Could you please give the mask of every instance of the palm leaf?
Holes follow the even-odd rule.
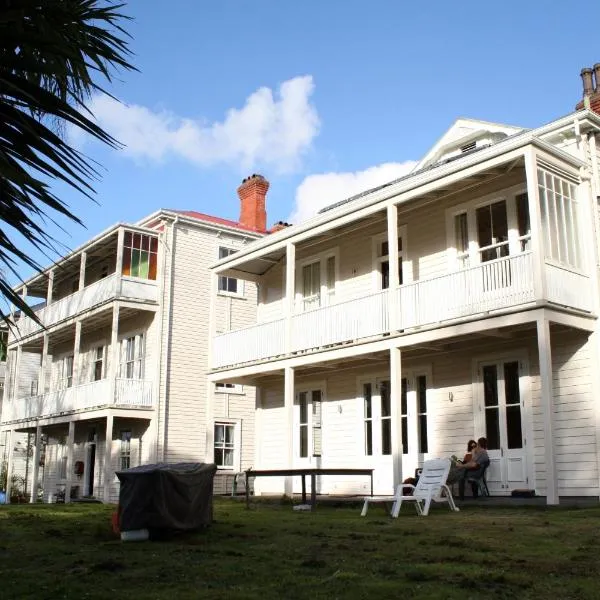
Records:
[[[19,277],[18,268],[21,262],[39,272],[40,266],[30,253],[32,247],[50,259],[57,256],[59,243],[47,233],[46,225],[60,215],[77,224],[82,222],[64,201],[52,192],[52,182],[58,181],[68,185],[86,198],[93,199],[94,191],[93,183],[100,176],[93,162],[69,144],[61,134],[67,126],[75,127],[111,147],[118,147],[119,143],[95,122],[84,104],[93,92],[105,93],[101,82],[110,82],[118,69],[131,70],[128,36],[123,24],[129,19],[120,12],[124,5],[98,0],[0,0],[0,216],[2,223],[0,234],[0,296],[37,321],[36,315],[7,282],[7,273]],[[0,318],[10,325],[9,314],[0,308]]]

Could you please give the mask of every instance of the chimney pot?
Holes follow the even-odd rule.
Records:
[[[584,68],[581,72],[581,76],[583,83],[583,96],[585,97],[589,96],[593,93],[594,89],[593,80],[593,73],[592,69],[588,68]]]
[[[237,191],[240,199],[240,215],[239,222],[243,225],[254,230],[264,232],[266,229],[266,195],[269,188],[269,182],[262,175],[254,174],[243,180]]]
[[[593,67],[595,78],[595,87],[594,91],[596,94],[600,94],[600,63],[596,63]]]

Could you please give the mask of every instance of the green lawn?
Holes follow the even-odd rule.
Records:
[[[121,543],[110,531],[110,514],[114,508],[100,505],[0,506],[0,599],[115,598],[149,599],[242,598],[397,598],[450,599],[503,598],[514,600],[533,598],[600,599],[600,509],[549,509],[465,508],[458,514],[437,506],[427,518],[417,517],[412,506],[405,506],[398,520],[388,518],[380,505],[370,509],[368,517],[360,518],[358,506],[338,508],[320,505],[315,513],[295,512],[285,504],[257,504],[248,512],[241,503],[222,499],[215,502],[215,522],[209,530],[165,542]]]

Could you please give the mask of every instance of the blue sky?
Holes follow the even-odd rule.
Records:
[[[61,192],[87,228],[67,224],[67,233],[56,232],[61,242],[73,248],[117,221],[135,221],[161,207],[191,209],[237,220],[240,205],[235,191],[244,176],[259,171],[272,182],[267,201],[268,223],[294,216],[296,221],[343,196],[402,173],[427,150],[460,115],[533,128],[570,112],[581,97],[580,69],[600,61],[600,51],[592,23],[600,23],[600,2],[514,2],[418,2],[340,0],[289,2],[270,0],[130,0],[125,11],[135,19],[129,25],[138,73],[124,73],[111,90],[124,104],[120,106],[97,97],[91,105],[102,125],[128,145],[118,153],[75,137],[85,152],[103,165],[103,179],[97,186],[98,206],[61,187]]]

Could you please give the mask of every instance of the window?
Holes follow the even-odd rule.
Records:
[[[215,383],[215,392],[218,393],[241,394],[243,394],[243,385],[241,385],[230,383]]]
[[[131,430],[120,430],[120,470],[125,470],[131,468],[131,444],[132,434]]]
[[[486,262],[509,255],[508,234],[508,225],[506,203],[505,199],[477,208],[476,211],[476,218],[478,242],[480,255],[480,262]]]
[[[364,415],[364,429],[365,451],[365,455],[369,456],[373,455],[373,413],[372,390],[372,383],[365,383],[363,387]]]
[[[428,440],[427,417],[427,379],[425,375],[421,375],[416,377],[417,397],[418,439],[419,453],[428,453]]]
[[[328,255],[322,255],[318,258],[314,258],[303,263],[298,270],[297,276],[296,287],[299,291],[297,297],[298,303],[302,311],[314,309],[334,303],[336,287],[337,269],[336,257],[334,253]]]
[[[469,264],[469,238],[467,218],[467,214],[465,211],[454,216],[455,241],[457,254],[457,259],[460,269],[468,268]]]
[[[547,257],[568,267],[577,268],[581,267],[581,257],[579,244],[578,205],[576,198],[576,186],[565,179],[555,175],[543,169],[538,169],[538,184],[542,227],[544,234],[545,253]]]
[[[407,456],[408,452],[408,382],[407,378],[402,378],[401,383],[401,420],[402,442],[402,453]]]
[[[66,442],[59,440],[57,452],[57,462],[58,480],[65,480],[67,477],[67,464],[68,458]]]
[[[224,292],[234,294],[241,294],[240,286],[237,279],[229,277],[223,276],[219,276],[218,283],[218,292]],[[219,259],[227,257],[236,252],[236,250],[231,248],[219,247]]]
[[[389,381],[382,381],[380,384],[381,412],[381,449],[382,455],[392,455],[391,432],[391,409],[390,386]]]
[[[523,252],[529,250],[531,246],[531,231],[528,196],[527,193],[516,195],[517,222],[518,224],[518,230],[520,249]]]
[[[94,349],[93,354],[93,381],[97,381],[101,380],[104,376],[104,357],[105,351],[104,346],[99,346]]]
[[[217,422],[214,425],[214,461],[218,468],[234,468],[235,439],[235,424],[231,423]]]
[[[73,372],[74,358],[72,354],[63,358],[61,362],[60,369],[60,389],[64,389],[72,387],[73,383]]]
[[[144,375],[145,339],[143,333],[121,340],[121,354],[120,377],[130,379],[142,379]]]
[[[6,362],[7,357],[8,331],[2,331],[0,334],[0,362]]]
[[[377,287],[380,289],[388,289],[390,284],[389,265],[389,244],[385,233],[374,238],[374,270],[378,275],[378,280]],[[401,235],[398,239],[398,273],[399,283],[403,284],[403,262],[405,251],[403,239],[406,235]]]
[[[451,256],[457,269],[465,269],[479,264],[504,258],[512,254],[529,251],[531,246],[531,233],[528,196],[516,187],[503,192],[506,197],[483,203],[481,199],[457,207],[447,215],[447,238]]]
[[[308,457],[308,429],[309,425],[308,420],[308,392],[302,392],[298,394],[299,412],[299,456],[302,458]]]
[[[126,276],[137,277],[143,279],[156,280],[157,276],[157,264],[158,238],[150,235],[125,231],[123,245],[123,255],[122,274]]]
[[[302,267],[302,286],[303,310],[308,310],[312,308],[318,308],[321,304],[321,282],[320,261],[315,262]]]

